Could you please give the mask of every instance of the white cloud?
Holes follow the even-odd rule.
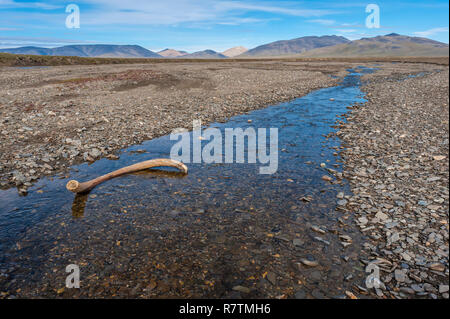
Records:
[[[162,1],[151,0],[147,1],[131,0],[79,0],[82,16],[83,24],[108,25],[114,24],[155,25],[172,25],[182,23],[205,22],[212,24],[220,23],[234,25],[261,21],[261,19],[256,19],[248,15],[249,12],[261,12],[270,13],[276,15],[285,15],[303,17],[318,17],[333,13],[327,10],[303,9],[293,2],[289,2],[282,5],[278,2],[274,1],[270,2],[265,2],[266,6],[255,2],[230,1],[212,0],[168,0]],[[83,11],[83,3],[95,8],[88,11]]]
[[[327,26],[332,25],[336,23],[337,22],[333,20],[323,19],[315,19],[311,20],[308,20],[308,22],[319,23],[317,24],[325,25]]]
[[[40,2],[17,2],[13,0],[0,0],[0,7],[7,8],[34,8],[46,10],[52,10],[57,9],[65,7],[61,5],[56,5]]]
[[[343,33],[353,33],[359,31],[355,29],[335,29],[335,31]]]
[[[83,44],[96,43],[92,41],[78,40],[71,40],[55,38],[37,37],[0,37],[0,48],[12,48],[26,46],[52,47],[54,47],[72,44]]]
[[[249,3],[239,2],[218,2],[217,7],[225,10],[242,9],[240,10],[266,12],[270,13],[287,15],[305,17],[315,17],[322,16],[333,13],[329,10],[309,9],[303,9],[296,7],[284,7],[277,5],[277,2],[274,2],[274,5],[262,5]]]
[[[274,19],[269,19],[263,20],[265,19],[247,18],[230,18],[223,21],[218,21],[217,24],[222,25],[239,25],[249,23],[257,23],[266,22]]]
[[[425,37],[437,34],[438,33],[449,32],[449,28],[447,27],[440,27],[436,28],[433,28],[428,30],[415,32],[413,33],[418,36]]]
[[[219,25],[235,25],[248,24],[272,21],[285,16],[319,18],[325,15],[333,13],[327,8],[319,9],[301,4],[294,1],[283,1],[269,0],[264,2],[253,0],[239,0],[235,1],[225,0],[131,0],[74,0],[73,2],[79,5],[81,13],[81,24],[100,26],[137,25],[146,26],[157,25],[161,26],[185,24]],[[58,21],[59,17],[55,17],[59,13],[64,14],[64,8],[67,3],[63,4],[59,1],[55,0],[32,2],[18,2],[18,0],[0,0],[0,9],[31,8],[45,10],[55,15],[54,17],[44,18],[44,12],[26,12],[27,20],[34,18],[47,21],[47,24]],[[272,16],[262,18],[260,13],[266,13]],[[328,23],[322,19],[321,23]],[[51,11],[58,8],[57,12]]]

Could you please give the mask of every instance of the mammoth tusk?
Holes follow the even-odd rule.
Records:
[[[75,180],[72,180],[67,183],[66,188],[70,191],[76,193],[84,193],[91,190],[96,186],[103,182],[122,175],[131,173],[151,168],[158,167],[173,167],[177,168],[183,172],[183,173],[187,174],[188,170],[187,166],[179,161],[168,159],[154,159],[135,164],[130,166],[125,167],[94,179],[83,183],[81,183]]]

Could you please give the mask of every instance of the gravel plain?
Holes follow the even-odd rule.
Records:
[[[378,297],[401,298],[423,297],[449,299],[449,194],[448,190],[449,174],[449,128],[448,67],[444,67],[441,71],[404,79],[394,78],[386,79],[382,72],[371,76],[368,85],[363,88],[369,102],[354,107],[347,117],[348,123],[342,124],[341,129],[337,134],[344,142],[342,154],[346,166],[344,176],[350,180],[353,195],[347,197],[347,209],[353,216],[367,240],[364,245],[366,256],[362,253],[361,258],[364,263],[376,265],[381,273],[381,283],[374,292]]]
[[[346,64],[336,63],[325,66],[306,64],[290,64],[270,62],[250,63],[191,63],[162,64],[36,67],[28,68],[2,68],[0,82],[0,189],[15,186],[24,194],[34,181],[45,175],[53,175],[67,170],[70,165],[87,161],[92,162],[102,157],[115,158],[114,152],[128,146],[170,133],[175,128],[192,128],[192,120],[199,119],[205,124],[224,121],[231,116],[304,95],[315,89],[336,85],[339,79],[330,77],[331,74],[338,76],[345,74]]]
[[[232,116],[305,95],[315,89],[336,85],[346,73],[348,69],[363,64],[359,62],[299,62],[260,61],[256,62],[194,62],[84,66],[80,65],[70,66],[0,67],[0,188],[17,187],[20,193],[26,194],[29,187],[42,176],[66,172],[69,166],[87,161],[92,162],[103,157],[115,158],[115,152],[125,147],[167,134],[176,128],[191,128],[193,119],[201,119],[203,124],[225,121]],[[380,63],[382,71],[378,78],[416,73],[436,68],[434,64],[408,63]]]
[[[412,63],[288,62],[223,62],[81,66],[61,66],[29,69],[5,67],[0,69],[0,188],[16,187],[24,196],[33,182],[45,175],[65,175],[71,165],[87,161],[92,162],[103,157],[114,159],[117,150],[166,134],[179,127],[190,128],[194,119],[201,119],[203,123],[223,122],[232,116],[305,95],[315,89],[337,85],[349,69],[362,65],[378,68],[377,72],[363,76],[367,103],[350,107],[345,120],[337,120],[338,135],[342,140],[341,155],[345,164],[344,177],[350,181],[352,195],[339,194],[338,206],[361,229],[365,242],[360,257],[361,263],[376,265],[380,271],[381,284],[371,291],[359,286],[358,294],[381,298],[449,298],[449,241],[448,144],[449,132],[448,65]]]

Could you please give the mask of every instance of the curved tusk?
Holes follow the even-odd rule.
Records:
[[[135,164],[130,166],[125,167],[94,179],[83,183],[81,183],[75,180],[72,180],[67,183],[66,188],[70,191],[76,193],[83,193],[89,191],[99,184],[103,182],[122,175],[131,173],[151,168],[158,167],[172,167],[177,168],[184,173],[187,174],[188,170],[187,166],[179,161],[168,159],[154,159]]]

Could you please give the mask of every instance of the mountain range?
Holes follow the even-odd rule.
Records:
[[[314,49],[300,54],[300,56],[309,57],[362,57],[375,56],[379,57],[386,56],[419,56],[423,57],[440,56],[449,56],[449,45],[444,43],[421,37],[412,37],[400,35],[395,33],[391,33],[384,36],[378,36],[371,38],[364,38],[347,43]]]
[[[184,51],[179,51],[172,49],[170,49],[168,48],[158,52],[156,53],[160,55],[161,56],[167,58],[173,58],[182,57],[189,54],[188,52]]]
[[[282,40],[259,46],[246,52],[247,53],[242,54],[242,57],[271,57],[278,56],[299,54],[306,51],[318,48],[337,45],[352,42],[345,37],[339,36],[332,36],[308,36],[294,39],[290,40]]]
[[[161,57],[160,55],[137,45],[107,45],[97,44],[95,45],[71,45],[54,48],[48,48],[34,47],[30,46],[10,49],[0,49],[0,52],[16,54],[38,55],[57,56],[67,56],[90,57],[103,57],[126,58],[154,58]]]
[[[341,36],[309,36],[288,40],[277,41],[259,46],[250,50],[243,47],[234,47],[221,53],[211,50],[207,50],[191,53],[169,49],[162,50],[157,53],[136,45],[69,45],[55,48],[25,47],[6,49],[0,49],[0,52],[16,54],[61,56],[96,57],[133,58],[173,58],[206,59],[246,58],[281,57],[285,56],[296,57],[359,57],[396,56],[449,56],[448,44],[420,37],[412,37],[392,33],[387,35],[351,41]]]
[[[206,50],[197,52],[195,52],[181,57],[183,58],[194,59],[198,58],[199,59],[222,59],[227,58],[226,56],[213,50]]]

